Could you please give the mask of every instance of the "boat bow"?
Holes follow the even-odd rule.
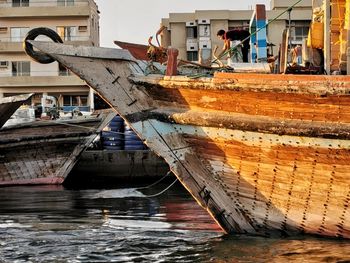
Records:
[[[333,76],[279,76],[248,74],[235,74],[209,79],[202,78],[194,80],[186,77],[142,76],[144,67],[125,50],[80,47],[31,41],[33,46],[55,59],[83,79],[122,116],[153,151],[165,159],[171,169],[200,205],[206,209],[227,233],[247,233],[257,235],[270,235],[276,232],[285,234],[306,233],[350,238],[350,214],[347,208],[350,204],[349,167],[350,152],[349,133],[350,117],[349,78]]]

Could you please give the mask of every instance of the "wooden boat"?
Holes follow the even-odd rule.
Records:
[[[0,129],[6,122],[20,106],[33,96],[33,94],[27,94],[23,95],[20,95],[2,98],[0,98]]]
[[[148,61],[149,59],[148,55],[147,57],[147,52],[149,47],[146,45],[139,44],[127,42],[118,41],[114,41],[115,44],[123,49],[124,49],[128,50],[135,59]]]
[[[108,124],[115,114],[105,112],[101,112],[90,116],[67,120],[45,121],[38,121],[12,126],[5,127],[0,130],[0,185],[54,184],[61,184],[65,179],[73,167],[84,150],[89,146],[99,133],[100,130]]]
[[[218,73],[212,78],[200,78],[194,79],[183,76],[166,77],[159,75],[143,76],[141,68],[128,51],[89,47],[75,47],[61,44],[30,41],[32,45],[64,65],[83,79],[101,95],[130,125],[153,151],[165,159],[174,173],[193,196],[214,218],[227,233],[240,233],[269,236],[275,234],[290,235],[305,233],[325,236],[350,238],[350,212],[348,208],[350,201],[350,113],[350,76],[313,76]]]

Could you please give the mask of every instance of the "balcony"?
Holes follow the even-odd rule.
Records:
[[[0,18],[7,18],[30,17],[74,17],[89,16],[91,11],[90,0],[85,0],[75,1],[67,3],[61,3],[57,1],[38,1],[28,1],[30,2],[25,4],[21,4],[18,6],[13,6],[12,2],[0,3]]]
[[[3,53],[13,53],[24,52],[22,42],[16,42],[4,41],[0,39],[0,54]]]
[[[275,10],[286,9],[292,5],[290,4],[292,4],[290,0],[271,0],[271,10]],[[301,2],[294,8],[297,9],[311,9],[312,7],[312,0],[305,0]]]
[[[19,76],[11,77],[13,76],[4,77],[0,77],[0,92],[6,93],[21,92],[63,92],[61,91],[70,92],[83,92],[89,89],[85,82],[79,78],[73,75],[69,76]]]
[[[15,53],[24,52],[22,40],[16,41],[10,38],[2,37],[4,38],[0,38],[0,54],[5,53]],[[64,44],[79,46],[79,45],[86,46],[92,46],[93,42],[89,36],[72,36],[64,40]],[[45,41],[51,41],[46,39],[45,39]]]

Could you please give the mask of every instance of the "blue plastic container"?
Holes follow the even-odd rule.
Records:
[[[105,146],[118,146],[123,147],[124,143],[121,141],[104,141],[103,144]]]
[[[116,123],[121,122],[119,123],[124,123],[123,117],[122,119],[119,115],[117,115],[114,117],[113,118],[111,121],[112,123]]]
[[[101,141],[104,149],[113,150],[123,150],[124,148],[124,120],[118,115],[116,115],[111,121],[107,127],[107,131],[102,131],[101,134]]]
[[[119,132],[123,132],[124,130],[124,120],[118,115],[114,117],[111,121],[108,126],[109,130]]]
[[[117,139],[123,139],[124,135],[124,134],[120,132],[107,131],[103,131],[102,130],[101,135],[103,138],[110,137],[115,137]]]
[[[142,141],[137,135],[129,126],[125,125],[124,132],[124,136],[125,142],[124,149],[127,150],[143,150],[146,148]]]

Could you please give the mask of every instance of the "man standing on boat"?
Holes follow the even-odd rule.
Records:
[[[249,46],[250,35],[249,31],[241,29],[237,29],[226,31],[222,29],[217,32],[217,34],[218,38],[224,41],[224,46],[222,52],[218,55],[218,59],[219,58],[227,51],[231,48],[231,41],[242,41],[242,52],[243,62],[248,62],[248,55],[250,44]]]

